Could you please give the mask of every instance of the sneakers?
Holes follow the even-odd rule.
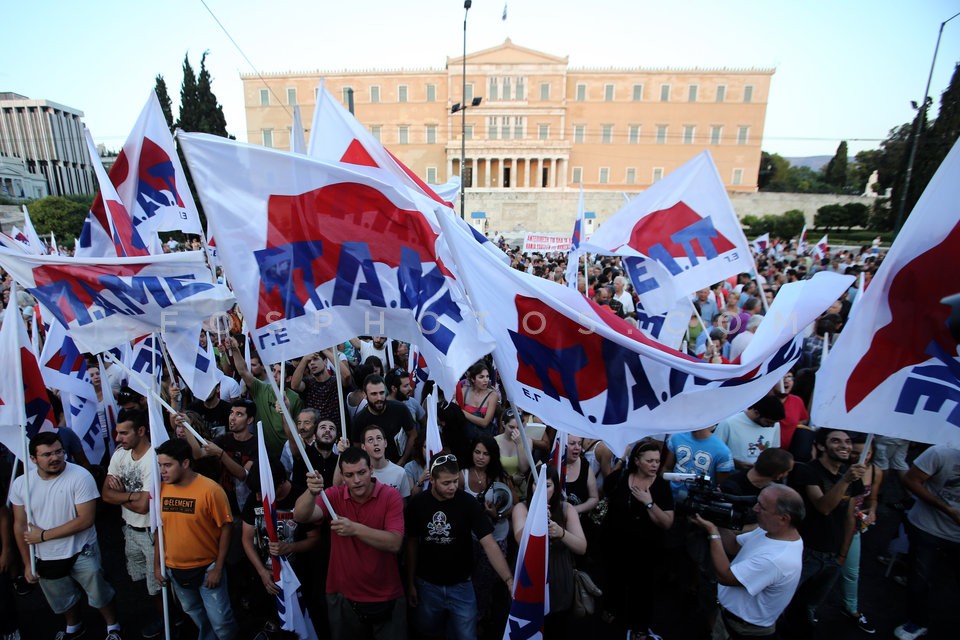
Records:
[[[154,620],[144,625],[141,631],[141,636],[146,640],[151,640],[162,637],[164,631],[164,626],[162,621],[158,620]]]
[[[106,634],[105,640],[123,640],[121,635],[118,630],[111,630]]]
[[[81,625],[77,631],[71,632],[67,632],[66,630],[60,631],[55,635],[54,640],[75,640],[80,638],[84,636],[86,632],[85,626]]]
[[[14,589],[17,595],[22,596],[30,595],[36,585],[27,582],[24,576],[21,575],[14,579]]]
[[[894,636],[899,640],[915,640],[927,634],[928,629],[917,624],[908,622],[897,627],[894,631]]]
[[[876,633],[876,629],[868,620],[862,612],[854,613],[849,612],[844,609],[843,612],[849,619],[858,625],[861,631],[868,634],[872,634]]]
[[[0,636],[0,640],[21,640],[21,635],[19,629],[18,629],[10,633]]]

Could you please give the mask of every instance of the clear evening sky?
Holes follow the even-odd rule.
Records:
[[[832,155],[841,139],[848,140],[851,153],[878,146],[891,128],[913,118],[910,100],[921,100],[940,24],[960,10],[959,0],[764,0],[653,2],[646,0],[508,0],[508,20],[502,21],[505,0],[475,0],[468,19],[467,48],[475,51],[498,45],[508,36],[518,45],[568,57],[571,67],[774,68],[762,149],[788,156]],[[119,150],[159,72],[164,76],[177,112],[183,55],[187,51],[196,70],[206,49],[215,93],[224,107],[229,131],[240,140],[247,140],[240,73],[253,71],[200,0],[97,0],[90,2],[34,0],[5,3],[0,11],[4,24],[1,46],[0,90],[46,99],[81,109],[96,141]],[[443,68],[447,57],[461,55],[463,44],[463,0],[300,0],[205,0],[258,71],[424,68]],[[960,57],[960,16],[945,26],[930,92],[936,106]]]

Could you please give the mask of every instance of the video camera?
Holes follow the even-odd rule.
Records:
[[[739,496],[726,494],[711,486],[711,477],[704,474],[672,473],[663,473],[664,480],[688,484],[686,499],[675,506],[681,515],[690,515],[697,514],[720,527],[737,531],[741,531],[745,525],[756,523],[756,515],[753,510],[758,498],[751,496]]]

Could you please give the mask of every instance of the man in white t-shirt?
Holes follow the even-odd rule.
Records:
[[[750,469],[764,449],[780,447],[780,433],[779,422],[785,415],[782,403],[775,396],[765,396],[745,410],[718,423],[715,433],[730,448],[737,469]]]
[[[117,418],[117,448],[110,461],[102,495],[104,502],[121,506],[127,571],[132,581],[145,580],[148,595],[158,613],[156,618],[146,622],[142,632],[144,638],[157,638],[162,632],[162,601],[159,596],[160,588],[153,571],[154,549],[154,538],[150,529],[149,500],[153,470],[156,464],[155,454],[149,439],[148,413],[140,410],[122,410]]]
[[[95,526],[96,504],[99,494],[93,477],[84,468],[65,461],[63,446],[56,432],[42,432],[31,438],[29,445],[30,459],[36,466],[29,479],[30,515],[26,511],[27,495],[26,474],[16,478],[11,486],[10,497],[14,512],[14,533],[24,566],[24,575],[28,583],[39,583],[52,610],[66,618],[66,629],[60,639],[72,640],[86,634],[82,619],[82,596],[84,591],[90,605],[99,609],[107,625],[107,640],[121,640],[119,624],[114,605],[115,591],[103,576]],[[37,559],[37,576],[31,571],[31,556],[35,551]]]
[[[380,426],[371,424],[365,427],[360,434],[361,448],[369,457],[373,477],[380,483],[397,489],[405,504],[411,493],[411,486],[410,479],[402,467],[392,462],[386,458],[387,440],[383,430]],[[344,450],[350,445],[349,441],[341,438],[337,445],[339,450]],[[334,484],[342,484],[338,470],[335,477]]]
[[[803,560],[803,542],[796,527],[805,515],[803,500],[796,491],[783,485],[772,484],[761,491],[755,509],[759,527],[751,532],[740,535],[725,548],[717,526],[696,514],[691,520],[707,532],[711,558],[718,577],[718,599],[725,628],[732,640],[748,639],[760,640],[777,638],[776,621],[792,599],[800,579]],[[732,563],[727,556],[735,556]]]

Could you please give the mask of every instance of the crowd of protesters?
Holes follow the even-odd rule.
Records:
[[[538,465],[547,462],[558,432],[535,416],[517,413],[502,393],[491,357],[466,371],[452,398],[441,393],[436,413],[445,449],[427,462],[426,451],[427,394],[434,385],[408,369],[410,345],[381,336],[360,337],[268,370],[239,332],[239,321],[214,345],[222,380],[207,398],[193,398],[176,373],[165,372],[163,396],[175,410],[162,414],[170,440],[153,449],[146,400],[126,385],[117,365],[94,385],[110,385],[122,408],[111,437],[116,451],[102,460],[88,460],[77,437],[64,426],[61,401],[50,391],[61,428],[31,438],[30,496],[22,474],[7,487],[15,458],[5,451],[0,481],[11,506],[0,509],[0,638],[19,638],[16,596],[38,583],[52,612],[64,619],[58,639],[71,640],[87,634],[81,615],[85,603],[101,611],[108,639],[161,637],[163,612],[160,589],[172,586],[171,613],[180,634],[193,624],[200,639],[285,638],[277,612],[276,558],[287,557],[303,588],[303,601],[319,638],[501,638],[508,614],[518,546],[537,478],[526,451]],[[670,580],[695,596],[694,637],[813,638],[822,604],[836,586],[851,625],[870,635],[876,632],[858,589],[861,541],[877,520],[880,492],[898,490],[911,549],[908,619],[893,632],[902,640],[918,638],[928,632],[930,589],[935,571],[960,571],[960,452],[935,445],[911,459],[908,441],[877,437],[861,459],[866,433],[815,428],[808,416],[817,371],[883,256],[870,248],[815,260],[779,244],[757,257],[758,272],[696,292],[680,348],[711,363],[737,362],[780,286],[825,269],[865,276],[808,328],[797,366],[757,402],[711,428],[642,438],[623,451],[611,450],[604,442],[568,434],[565,465],[547,469],[550,602],[545,638],[575,637],[581,615],[596,616],[589,637],[657,638],[655,606]],[[130,579],[144,582],[152,616],[121,629],[110,579],[101,569],[95,510],[121,509],[125,560]],[[581,264],[577,284],[580,291],[628,322],[643,324],[642,308],[616,258]],[[566,254],[527,254],[505,246],[515,268],[563,283]],[[264,514],[256,424],[262,425],[277,513]],[[160,470],[165,575],[150,515],[150,489],[154,467]],[[313,472],[309,472],[267,376],[281,389]],[[709,509],[713,489],[741,499],[723,518]],[[34,302],[22,290],[14,301],[5,286],[3,300],[33,314]],[[581,597],[585,582],[598,594],[595,613],[587,614]],[[692,474],[701,478],[667,482],[663,472]],[[238,626],[239,609],[255,628]]]

